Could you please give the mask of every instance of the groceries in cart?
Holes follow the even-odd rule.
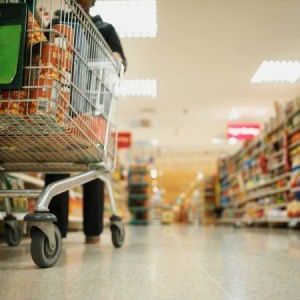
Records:
[[[7,128],[12,119],[8,122],[8,116],[12,116],[14,120],[14,127],[9,127],[12,135],[18,134],[26,126],[30,133],[38,132],[42,135],[30,149],[29,152],[35,149],[44,149],[45,134],[52,134],[45,139],[50,140],[54,137],[58,151],[78,152],[78,149],[90,149],[85,157],[86,161],[94,161],[98,160],[102,152],[109,153],[113,158],[115,149],[114,133],[116,129],[115,121],[116,115],[116,100],[114,96],[116,86],[119,82],[121,65],[113,57],[109,48],[103,39],[98,37],[95,42],[90,23],[74,10],[73,1],[67,1],[54,14],[46,28],[41,28],[30,11],[28,11],[26,46],[26,63],[23,88],[18,90],[0,89],[0,114],[5,115],[4,119],[0,121],[0,127]],[[63,138],[58,144],[55,135],[64,133],[72,141],[67,148]],[[6,139],[5,146],[19,147],[16,141]],[[25,137],[23,142],[31,143],[32,137],[28,136],[28,142]]]

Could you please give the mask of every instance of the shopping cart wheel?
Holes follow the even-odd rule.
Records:
[[[114,247],[119,248],[123,245],[125,237],[125,234],[124,225],[121,221],[121,218],[118,216],[113,215],[110,219],[111,223],[110,227],[112,235],[112,242],[114,246]]]
[[[44,232],[39,229],[34,230],[31,235],[32,240],[31,243],[31,255],[33,260],[36,265],[42,268],[46,268],[51,267],[56,263],[59,257],[61,252],[62,244],[61,234],[57,226],[53,224],[54,228],[54,232],[56,243],[55,249],[51,250],[50,248],[48,239]]]
[[[123,243],[124,243],[125,233],[124,229],[122,230],[116,226],[112,226],[111,228],[112,238],[112,242],[114,246],[114,247],[118,248],[122,247]]]
[[[5,225],[4,234],[5,242],[6,242],[8,246],[18,246],[20,243],[22,239],[23,235],[22,236],[22,231],[18,223],[16,222],[13,227],[9,225]]]

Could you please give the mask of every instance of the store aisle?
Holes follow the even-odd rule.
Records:
[[[259,229],[255,230],[234,229],[229,227],[204,227],[179,225],[169,226],[162,226],[158,223],[147,227],[127,227],[127,237],[125,246],[119,250],[112,248],[109,231],[106,227],[100,246],[85,245],[82,232],[70,233],[64,243],[61,258],[52,269],[37,269],[31,260],[29,250],[29,239],[25,239],[18,248],[8,248],[1,240],[0,249],[0,299],[102,299],[253,299],[300,299],[300,233],[276,230],[271,231]]]

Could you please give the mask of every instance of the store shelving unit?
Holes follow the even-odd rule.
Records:
[[[209,176],[207,177],[203,177],[205,178],[201,181],[200,190],[200,219],[202,224],[205,225],[214,224],[216,221],[215,213],[216,205],[216,177],[214,176]]]
[[[128,206],[132,216],[130,223],[134,225],[147,225],[149,222],[149,193],[148,189],[149,183],[149,174],[147,165],[135,165],[130,168],[128,178]]]
[[[297,219],[300,215],[299,195],[300,175],[300,97],[288,103],[284,108],[277,107],[275,119],[271,119],[265,126],[264,130],[256,139],[246,142],[240,151],[228,158],[219,161],[220,202],[224,210],[219,223],[240,224],[266,224],[281,223],[296,226],[298,223]]]
[[[16,189],[33,188],[37,189],[41,189],[44,185],[44,181],[42,178],[41,174],[37,173],[16,173],[12,172],[4,175],[8,183],[11,187],[9,188]],[[24,198],[14,198],[10,199],[12,212],[13,215],[21,226],[23,233],[25,229],[23,225],[24,224],[23,220],[26,214],[33,211],[35,207],[37,199],[29,198],[30,199]],[[4,199],[0,198],[0,233],[3,234],[4,232],[4,219],[6,216],[6,212],[5,208]],[[0,183],[0,188],[2,188],[2,183]]]
[[[117,168],[111,175],[113,190],[119,216],[121,217],[123,222],[128,223],[130,218],[128,209],[127,204],[127,193],[126,191],[127,183],[126,181],[122,179],[121,171]],[[109,219],[112,214],[112,211],[109,199],[107,194],[105,191],[105,200],[104,215],[104,219],[107,224],[109,224]]]

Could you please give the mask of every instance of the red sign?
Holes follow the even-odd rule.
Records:
[[[130,148],[131,146],[132,141],[131,138],[131,132],[118,132],[118,149],[123,148]]]
[[[239,123],[235,124],[229,124],[228,123],[226,133],[227,131],[227,139],[234,138],[238,140],[250,140],[252,139],[259,134],[261,129],[260,124]]]

